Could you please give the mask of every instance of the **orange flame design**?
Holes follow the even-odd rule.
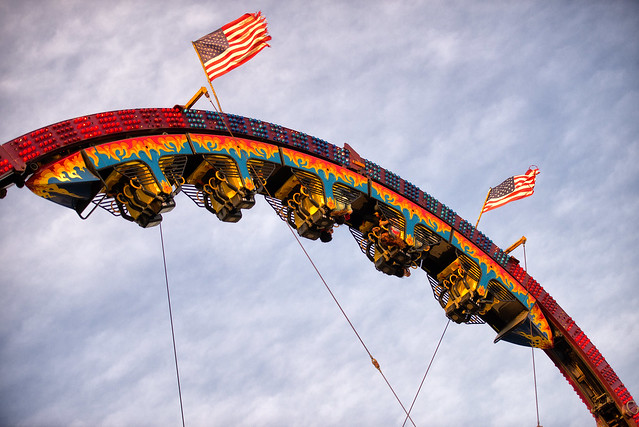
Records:
[[[233,151],[235,156],[241,159],[244,156],[248,158],[252,157],[266,160],[270,160],[278,156],[278,147],[271,144],[240,138],[214,135],[196,134],[190,134],[191,141],[196,145],[209,152],[217,152],[224,151],[231,155]]]
[[[377,191],[383,201],[388,204],[399,208],[400,211],[407,215],[408,219],[412,219],[416,215],[421,220],[425,221],[430,229],[442,233],[450,232],[452,228],[439,218],[420,206],[406,198],[384,187],[377,183],[373,182],[371,184],[373,190]]]
[[[504,285],[513,293],[520,295],[526,300],[528,307],[532,306],[536,300],[528,292],[520,283],[513,279],[510,275],[506,273],[504,269],[491,258],[478,249],[477,247],[464,236],[455,231],[454,236],[464,253],[477,260],[479,264],[484,264],[487,268],[487,273],[494,272],[496,277],[501,280]]]
[[[320,172],[324,173],[328,181],[332,175],[337,181],[341,181],[355,188],[360,188],[365,186],[368,182],[367,178],[353,172],[343,167],[316,157],[294,151],[286,148],[282,148],[282,154],[295,164],[302,168],[308,168],[314,170],[318,176],[321,176]]]
[[[536,302],[530,310],[530,315],[534,324],[541,333],[545,335],[548,339],[549,343],[548,347],[539,347],[542,348],[550,348],[552,345],[552,332],[549,324],[543,313]]]
[[[399,207],[401,211],[405,211],[409,214],[408,219],[412,219],[412,218],[416,213],[415,208],[419,208],[417,205],[395,192],[384,187],[377,183],[373,182],[372,187],[379,195],[382,200],[389,204]]]
[[[187,140],[185,135],[159,135],[140,138],[134,138],[106,143],[86,150],[86,152],[93,161],[97,168],[100,162],[100,156],[120,161],[132,158],[140,158],[143,152],[149,159],[164,154],[176,153],[182,151],[187,144]]]
[[[46,199],[52,199],[56,197],[65,196],[81,199],[83,197],[77,194],[72,193],[66,189],[60,187],[56,184],[50,184],[42,183],[38,184],[32,183],[27,183],[27,187],[36,195]]]
[[[478,249],[475,245],[462,235],[458,233],[454,233],[454,239],[456,239],[463,251],[468,255],[476,260],[481,264],[486,265],[487,270],[487,274],[492,271],[499,280],[514,294],[522,296],[530,310],[530,316],[537,329],[550,340],[552,339],[552,333],[549,325],[545,317],[537,305],[537,301],[519,282],[515,280],[498,264],[491,258]]]
[[[515,333],[525,338],[530,342],[532,347],[542,349],[547,349],[552,348],[553,345],[551,340],[545,338],[540,336],[534,336],[521,331],[516,331]]]
[[[86,170],[86,166],[80,153],[78,152],[55,162],[38,171],[30,180],[31,185],[38,186],[47,184],[51,182],[51,180],[61,182],[69,182],[75,179],[79,180],[83,178],[77,172]]]

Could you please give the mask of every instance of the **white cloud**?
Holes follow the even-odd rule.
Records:
[[[634,226],[638,200],[637,106],[639,101],[636,75],[638,11],[632,4],[507,5],[495,2],[463,7],[445,2],[286,3],[215,2],[208,4],[157,2],[108,2],[8,3],[0,6],[2,142],[59,120],[115,108],[166,107],[185,102],[206,81],[189,42],[247,11],[261,9],[269,21],[273,46],[215,84],[225,111],[274,122],[341,145],[348,141],[361,155],[400,174],[473,222],[489,187],[537,162],[541,170],[535,196],[490,212],[483,216],[480,228],[502,247],[527,234],[530,271],[590,336],[633,394],[639,393],[639,375],[635,369],[636,323],[637,230]],[[285,226],[263,199],[237,224],[225,224],[181,195],[163,223],[187,425],[282,425],[401,424],[403,412]],[[0,204],[3,309],[0,326],[0,424],[57,425],[178,425],[180,420],[158,229],[143,230],[101,211],[83,222],[73,213],[14,187]],[[344,228],[330,244],[303,242],[405,404],[411,402],[446,320],[422,274],[401,281],[376,272]],[[489,327],[451,325],[413,412],[416,425],[516,425],[535,422],[529,349],[493,342],[494,332]],[[542,425],[580,425],[593,422],[585,407],[542,352],[536,352]]]

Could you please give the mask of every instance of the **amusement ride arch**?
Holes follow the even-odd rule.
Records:
[[[35,194],[72,209],[84,219],[99,207],[145,228],[161,223],[162,215],[175,208],[174,196],[180,191],[224,222],[239,222],[243,210],[253,207],[256,195],[263,195],[279,216],[303,237],[330,241],[334,225],[345,224],[363,252],[381,273],[402,277],[415,268],[425,271],[434,295],[449,319],[457,323],[487,323],[497,334],[495,339],[542,349],[569,382],[600,425],[615,426],[639,426],[639,408],[624,385],[588,337],[548,293],[517,262],[472,225],[429,194],[394,173],[359,156],[348,144],[340,148],[323,140],[278,125],[236,115],[176,107],[121,110],[74,118],[30,132],[0,146],[0,196],[4,197],[9,186],[27,187]]]

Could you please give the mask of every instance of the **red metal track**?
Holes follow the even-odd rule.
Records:
[[[429,210],[473,242],[502,266],[536,298],[540,307],[554,329],[556,346],[545,351],[597,419],[609,425],[639,426],[639,407],[612,368],[583,331],[546,291],[510,257],[446,206],[399,176],[360,157],[348,146],[341,148],[314,137],[273,124],[234,115],[223,115],[207,111],[163,108],[126,110],[100,113],[71,119],[36,130],[8,142],[0,146],[0,197],[6,196],[6,188],[14,184],[21,187],[26,179],[40,166],[85,147],[138,135],[193,132],[227,134],[227,124],[236,136],[261,140],[307,153],[350,168],[398,193]]]

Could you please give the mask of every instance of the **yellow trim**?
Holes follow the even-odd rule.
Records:
[[[507,254],[508,254],[511,252],[519,246],[526,243],[527,241],[526,237],[524,236],[522,236],[519,240],[514,243],[503,252]]]
[[[192,98],[188,101],[184,107],[186,109],[191,109],[191,108],[201,97],[203,95],[209,98],[209,95],[207,90],[205,87],[201,87]]]

